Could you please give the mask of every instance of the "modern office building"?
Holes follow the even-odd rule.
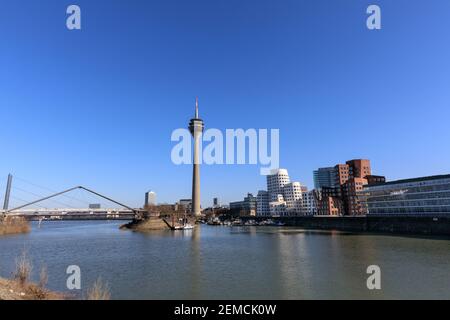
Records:
[[[302,185],[298,182],[292,182],[283,186],[282,190],[282,194],[283,198],[286,203],[286,207],[288,215],[298,215],[302,214],[303,205],[302,190],[303,190]]]
[[[364,178],[367,176],[371,175],[371,167],[370,160],[364,159],[357,159],[355,160],[351,160],[346,162],[349,168],[349,175],[350,177],[359,178]]]
[[[314,188],[316,189],[320,189],[324,187],[331,188],[335,187],[336,179],[336,171],[334,167],[328,167],[326,168],[318,168],[320,169],[314,171],[313,173],[314,183]]]
[[[269,202],[270,204],[270,199],[268,191],[263,190],[259,190],[257,196],[257,216],[270,216],[270,209]]]
[[[278,195],[283,193],[283,188],[286,184],[290,183],[290,180],[287,169],[276,169],[271,171],[271,174],[267,175],[266,180],[267,178],[267,190],[269,193],[270,197],[270,201],[275,201],[278,199]]]
[[[344,199],[343,198],[344,209],[347,215],[353,215],[351,216],[360,215],[364,215],[367,213],[364,207],[361,203],[359,194],[368,183],[367,179],[363,178],[355,177],[351,177],[342,187],[342,191]]]
[[[325,187],[320,189],[316,190],[316,197],[317,215],[330,216],[340,216],[344,212],[343,205],[342,197],[340,196],[341,192],[340,188],[329,188]]]
[[[156,192],[150,191],[145,194],[145,200],[144,207],[153,206],[157,204]]]
[[[257,208],[257,198],[252,195],[254,194],[248,193],[246,197],[245,197],[243,201],[231,202],[230,205],[230,210],[233,215],[242,216],[256,216]]]
[[[315,183],[321,187],[317,189],[319,193],[317,205],[319,215],[332,215],[336,216],[349,215],[361,215],[365,214],[365,210],[359,203],[358,192],[361,191],[364,185],[383,182],[386,178],[379,176],[373,176],[371,172],[371,167],[370,160],[363,159],[348,160],[345,164],[338,164],[331,168],[321,168],[314,171]]]
[[[318,214],[317,207],[317,190],[310,190],[312,191],[303,192],[302,194],[302,198],[303,214],[309,216],[314,216]]]
[[[394,181],[365,186],[360,194],[360,201],[367,211],[368,215],[392,216],[394,215],[421,216],[425,215],[430,216],[450,216],[450,175],[441,175],[437,176],[432,176],[410,179]]]
[[[221,205],[219,205],[219,201],[218,198],[213,198],[213,208],[217,208]]]
[[[286,201],[284,201],[284,199],[282,195],[278,195],[276,200],[269,203],[270,210],[270,214],[272,217],[287,216],[289,215],[287,208]]]
[[[287,169],[277,169],[271,171],[271,174],[266,177],[267,181],[267,191],[259,191],[257,198],[257,215],[262,216],[270,216],[268,215],[282,216],[303,215],[304,210],[303,205],[303,198],[302,193],[307,192],[307,188],[298,182],[291,182]]]

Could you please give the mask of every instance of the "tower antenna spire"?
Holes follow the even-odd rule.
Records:
[[[198,119],[198,96],[196,97],[195,112],[195,118]]]

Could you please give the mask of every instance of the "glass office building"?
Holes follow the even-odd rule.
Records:
[[[440,176],[434,176],[395,181],[366,186],[360,194],[361,201],[364,205],[368,215],[434,215],[432,216],[446,215],[450,216],[450,175],[442,175]]]
[[[333,167],[328,167],[326,168],[320,168],[317,170],[313,171],[314,185],[315,189],[328,188],[334,188],[336,185],[336,169]]]

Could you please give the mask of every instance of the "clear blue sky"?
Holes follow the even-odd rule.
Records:
[[[288,169],[292,178],[312,187],[312,171],[317,167],[334,165],[349,159],[362,157],[371,159],[374,172],[395,179],[450,172],[450,132],[448,120],[450,116],[450,1],[366,0],[256,0],[166,0],[162,1],[112,0],[42,0],[2,0],[0,11],[0,140],[1,144],[0,177],[9,172],[38,184],[57,190],[80,183],[136,206],[142,205],[144,192],[149,189],[157,191],[159,201],[172,202],[191,195],[191,166],[174,166],[170,159],[172,129],[186,127],[193,112],[195,95],[199,95],[201,115],[208,128],[280,128],[281,166]],[[203,206],[209,205],[215,195],[223,202],[241,199],[245,193],[265,188],[265,178],[259,175],[259,166],[203,166],[202,171]],[[382,31],[369,31],[366,27],[366,9],[369,4],[379,4],[382,10]],[[78,4],[82,10],[82,31],[68,31],[65,25],[68,4]]]

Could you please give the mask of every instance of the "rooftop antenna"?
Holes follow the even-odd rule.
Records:
[[[195,118],[198,119],[198,97],[196,97],[195,112]]]

